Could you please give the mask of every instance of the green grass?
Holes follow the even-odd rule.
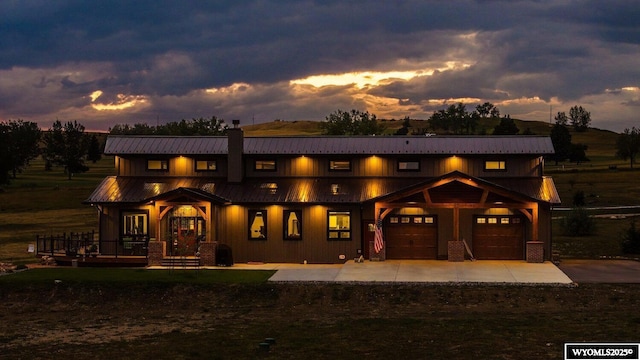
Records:
[[[265,283],[276,271],[248,270],[166,270],[130,269],[112,268],[108,269],[98,268],[40,268],[17,272],[8,276],[0,276],[0,287],[8,285],[16,286],[23,285],[53,284],[56,279],[65,284],[83,284],[87,285],[106,284],[121,286],[148,284],[179,284],[186,283],[193,284],[240,283]]]

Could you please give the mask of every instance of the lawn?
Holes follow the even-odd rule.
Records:
[[[7,325],[0,334],[0,359],[151,359],[253,359],[257,358],[280,359],[357,359],[361,358],[380,359],[413,358],[424,359],[561,359],[564,342],[636,342],[640,323],[637,309],[640,304],[640,285],[583,285],[576,287],[526,286],[477,286],[306,284],[272,284],[261,281],[242,283],[219,281],[199,283],[194,275],[179,282],[145,282],[141,277],[137,280],[43,282],[18,287],[12,282],[0,281],[0,321]],[[260,350],[259,344],[266,338],[274,338],[276,342],[268,352]],[[111,270],[99,269],[106,274]]]

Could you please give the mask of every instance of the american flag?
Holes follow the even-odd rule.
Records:
[[[382,219],[379,217],[376,224],[374,238],[374,249],[376,253],[378,253],[382,250],[384,245],[384,241],[382,227]]]

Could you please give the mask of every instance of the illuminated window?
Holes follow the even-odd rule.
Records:
[[[249,240],[267,240],[267,210],[249,210]]]
[[[510,223],[510,219],[508,218],[501,218],[500,220],[500,224],[508,224]]]
[[[148,235],[148,213],[145,211],[127,211],[122,213],[122,236],[144,236]]]
[[[351,162],[348,160],[331,160],[329,164],[329,169],[333,171],[347,171],[351,170]]]
[[[196,163],[196,171],[216,171],[217,169],[217,164],[215,160],[197,160]]]
[[[418,161],[398,161],[398,171],[419,171],[420,169],[420,162]]]
[[[283,223],[284,235],[284,240],[301,240],[302,234],[302,212],[298,210],[285,210],[283,213],[283,217],[284,225]]]
[[[274,160],[256,160],[255,163],[254,169],[260,171],[275,171],[276,169],[276,161]]]
[[[150,170],[162,170],[160,171],[168,170],[168,160],[147,160],[147,169]]]
[[[329,240],[351,240],[350,215],[350,211],[328,211],[328,236]]]
[[[493,217],[489,218],[488,219],[488,223],[491,224],[497,224],[497,218]]]
[[[479,217],[476,219],[476,223],[479,224],[485,224],[486,222],[486,218],[482,217]]]
[[[484,167],[485,171],[506,171],[506,162],[504,161],[485,161],[485,163]]]
[[[424,222],[427,224],[433,224],[434,222],[434,217],[425,217]]]

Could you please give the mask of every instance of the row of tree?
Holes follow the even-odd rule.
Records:
[[[210,118],[194,118],[190,120],[183,119],[177,122],[171,122],[164,124],[155,126],[151,126],[145,123],[137,123],[132,126],[125,124],[118,124],[108,130],[111,135],[160,135],[183,136],[193,136],[197,135],[204,136],[212,136],[225,135],[228,128],[228,126],[223,119],[213,116]]]
[[[86,172],[89,168],[83,163],[87,160],[95,162],[101,158],[102,148],[95,134],[91,135],[85,133],[84,126],[74,121],[63,124],[59,121],[55,121],[50,129],[43,132],[36,123],[19,120],[10,120],[6,122],[0,122],[0,184],[6,184],[24,170],[34,158],[41,156],[45,161],[45,169],[50,170],[55,166],[62,166],[69,179],[76,173]]]

